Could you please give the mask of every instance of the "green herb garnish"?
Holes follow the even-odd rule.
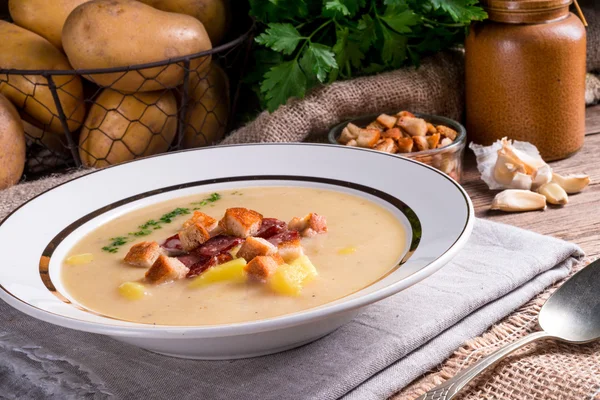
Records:
[[[212,193],[211,196],[201,201],[190,203],[193,205],[205,206],[210,203],[213,203],[221,199],[221,195],[218,193]]]
[[[259,95],[263,107],[272,112],[291,97],[302,98],[309,89],[317,85],[398,68],[408,64],[418,65],[420,58],[463,42],[467,28],[472,21],[485,19],[487,15],[475,0],[250,0],[251,14],[257,19],[260,33],[254,40],[260,45],[253,51],[253,62],[246,80]]]
[[[177,216],[190,214],[190,209],[188,208],[176,208],[176,209],[160,217],[160,221],[164,223],[171,223],[173,218],[177,217]]]
[[[153,230],[157,230],[162,228],[162,224],[167,224],[172,222],[174,218],[183,215],[187,215],[191,213],[190,208],[185,208],[179,207],[170,212],[163,215],[157,220],[152,219],[137,227],[140,229],[137,231],[128,233],[128,236],[121,236],[110,239],[112,243],[102,248],[102,250],[111,253],[117,253],[120,247],[129,242],[129,238],[141,237],[146,236],[151,234]],[[202,207],[215,202],[222,198],[219,193],[212,193],[209,197],[199,202],[191,203],[199,206],[195,207],[191,210],[198,210]]]

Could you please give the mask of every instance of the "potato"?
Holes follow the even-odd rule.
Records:
[[[10,23],[0,20],[0,64],[1,68],[31,70],[68,70],[72,69],[67,59],[60,51],[44,38],[34,33]],[[0,74],[0,93],[4,95],[15,105],[22,115],[23,119],[39,127],[43,127],[55,133],[64,134],[55,103],[46,78],[40,75],[14,75]],[[69,130],[74,131],[80,127],[85,115],[81,79],[76,76],[55,76],[53,78],[63,110],[66,116]]]
[[[209,50],[213,47],[202,23],[196,19],[187,15],[164,12],[137,1],[127,0],[93,0],[77,7],[67,18],[62,34],[63,47],[71,63],[75,68],[84,69],[122,67],[159,61]],[[91,75],[86,77],[101,86],[127,92],[153,91],[177,86],[182,82],[184,74],[183,63],[135,71]],[[192,61],[189,67],[193,70],[205,71],[210,66],[210,55]]]
[[[176,133],[177,125],[177,106],[175,98],[171,91],[146,92],[126,95],[110,89],[105,89],[100,94],[91,108],[80,135],[79,146],[79,153],[83,164],[92,167],[104,167],[140,157],[161,153],[167,151]]]
[[[9,11],[14,23],[45,38],[55,46],[62,50],[61,34],[65,20],[74,8],[81,4],[91,0],[9,0]]]
[[[230,24],[229,7],[225,0],[140,0],[141,2],[163,11],[172,12],[189,15],[196,18],[203,23],[214,47],[223,41]]]
[[[4,189],[18,182],[24,170],[26,147],[23,125],[16,109],[5,96],[0,94],[0,189]]]
[[[189,104],[185,120],[186,124],[183,142],[183,148],[192,148],[210,145],[219,141],[224,136],[229,116],[229,83],[226,73],[215,63],[211,63],[211,68],[205,79],[200,77],[196,74],[191,75],[189,84],[190,92]]]

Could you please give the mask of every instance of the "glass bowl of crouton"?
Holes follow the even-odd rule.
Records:
[[[460,182],[462,174],[462,162],[466,141],[466,130],[459,122],[441,116],[402,111],[398,112],[367,115],[343,122],[330,130],[328,138],[330,143],[334,144],[372,149],[419,161],[429,165],[445,173]]]

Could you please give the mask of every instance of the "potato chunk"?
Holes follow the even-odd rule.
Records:
[[[299,296],[301,293],[304,286],[305,285],[318,276],[317,270],[307,256],[302,256],[288,264],[281,265],[270,278],[269,283],[270,288],[278,294],[290,296]]]
[[[148,294],[146,290],[145,286],[140,283],[136,282],[123,282],[118,288],[119,294],[125,298],[129,300],[137,300],[141,299]]]
[[[189,285],[190,288],[199,288],[211,284],[221,282],[225,282],[240,283],[246,281],[247,276],[245,271],[246,261],[242,258],[238,258],[210,268],[206,271],[194,279]]]

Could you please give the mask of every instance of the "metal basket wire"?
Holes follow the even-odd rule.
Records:
[[[245,31],[235,39],[208,51],[150,63],[113,68],[78,70],[30,70],[0,69],[0,91],[19,109],[25,128],[28,146],[25,172],[30,178],[70,167],[101,167],[136,158],[171,150],[211,145],[223,137],[232,125],[240,92],[241,80],[247,64],[254,30],[254,21],[248,21]],[[165,76],[176,77],[177,85],[165,85]],[[125,91],[122,87],[124,82],[129,82]]]

